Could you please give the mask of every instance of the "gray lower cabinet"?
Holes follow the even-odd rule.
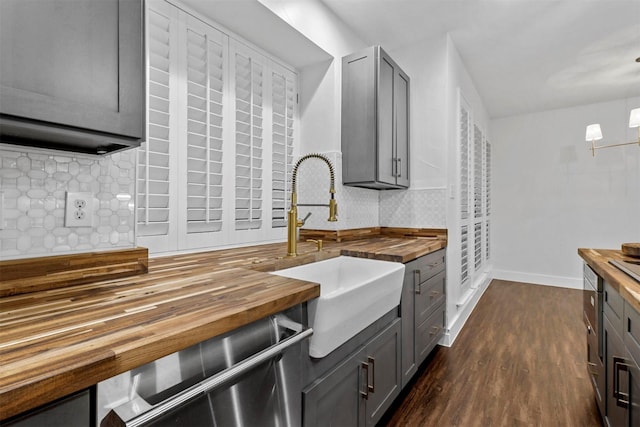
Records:
[[[419,258],[406,264],[401,303],[402,341],[402,385],[405,386],[416,372],[419,366],[442,338],[445,329],[446,293],[445,250],[443,249]]]
[[[400,319],[396,319],[386,328],[334,368],[308,386],[303,392],[303,425],[307,427],[318,426],[374,426],[401,391],[400,355]]]
[[[603,316],[604,322],[604,355],[606,376],[605,415],[606,425],[610,427],[640,427],[640,313],[626,301],[622,297],[609,283],[605,282],[605,288]]]
[[[625,426],[626,411],[624,407],[618,404],[618,394],[623,393],[628,390],[628,382],[624,376],[619,374],[618,364],[624,361],[625,349],[622,339],[605,315],[604,322],[604,351],[606,363],[606,381],[607,385],[606,402],[606,420],[608,425],[612,427]]]
[[[51,427],[67,427],[71,426],[84,427],[89,427],[94,425],[92,406],[94,403],[93,393],[91,389],[86,389],[65,397],[43,406],[27,412],[16,417],[2,422],[0,425],[8,427],[40,427],[44,426]]]

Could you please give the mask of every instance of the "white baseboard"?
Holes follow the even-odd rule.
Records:
[[[561,287],[573,289],[583,289],[583,279],[579,278],[560,276],[547,275],[514,271],[502,270],[494,269],[492,273],[495,280],[496,279],[528,283],[540,285]]]
[[[452,345],[484,292],[488,287],[492,279],[492,275],[486,274],[488,275],[483,275],[481,281],[475,285],[477,286],[470,289],[471,295],[465,294],[464,300],[463,304],[455,304],[459,309],[454,318],[448,321],[449,326],[445,334],[439,343],[441,345],[449,347]]]

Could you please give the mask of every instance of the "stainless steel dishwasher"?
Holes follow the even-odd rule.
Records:
[[[301,342],[312,334],[312,330],[281,313],[255,322],[224,335],[211,339],[109,379],[98,384],[97,411],[98,426],[106,426],[297,426],[301,425]]]

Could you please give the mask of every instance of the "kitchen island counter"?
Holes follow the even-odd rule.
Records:
[[[405,238],[381,236],[347,242],[326,242],[323,252],[316,252],[314,243],[302,241],[299,245],[300,256],[292,258],[282,257],[286,252],[286,242],[155,258],[148,260],[148,273],[56,288],[49,286],[43,290],[0,297],[0,420],[4,419],[95,384],[101,381],[197,343],[222,334],[319,296],[320,288],[318,284],[291,279],[264,273],[345,254],[371,258],[404,262],[445,247],[446,237],[419,237]]]
[[[608,262],[609,260],[630,261],[638,262],[638,260],[623,254],[621,250],[579,248],[578,253],[591,268],[601,277],[617,290],[628,303],[640,312],[640,284],[628,275]]]

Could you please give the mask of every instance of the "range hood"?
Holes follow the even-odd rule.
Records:
[[[22,119],[22,118],[8,115],[0,114],[0,143],[29,147],[51,149],[91,154],[103,155],[126,149],[138,147],[142,141],[138,138],[126,138],[120,135],[116,135],[84,129],[71,127],[53,123]]]

